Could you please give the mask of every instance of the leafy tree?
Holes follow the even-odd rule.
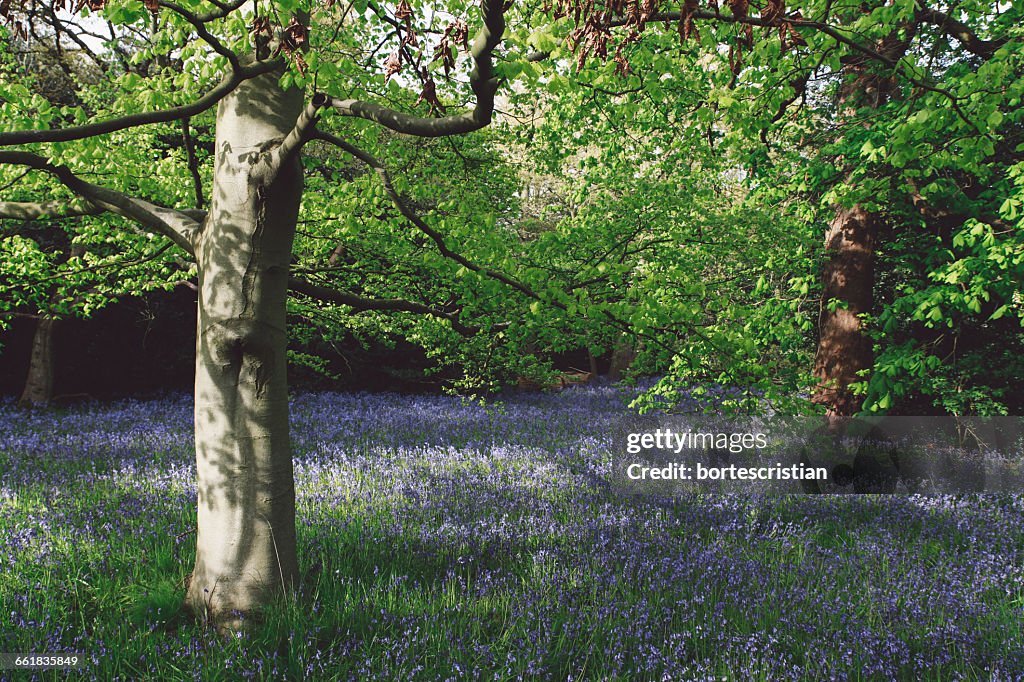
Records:
[[[869,411],[892,409],[910,390],[911,376],[958,364],[957,354],[934,345],[935,336],[925,331],[941,318],[951,328],[960,326],[962,314],[979,316],[970,326],[990,320],[990,338],[1013,339],[1021,317],[1008,326],[991,317],[1001,304],[1008,313],[1019,291],[1021,239],[1018,229],[1004,231],[996,249],[1008,257],[992,268],[975,258],[965,259],[951,239],[957,223],[990,222],[998,215],[994,205],[1010,199],[1005,184],[987,197],[988,202],[966,200],[973,184],[990,182],[989,174],[1018,162],[1006,151],[1019,145],[1014,124],[1005,125],[1004,110],[1013,117],[1022,84],[1019,40],[1012,40],[1015,30],[1014,9],[980,3],[943,12],[933,6],[910,3],[905,7],[871,7],[851,14],[845,21],[864,35],[880,58],[870,62],[847,54],[835,76],[835,108],[829,117],[834,131],[822,151],[825,160],[839,171],[823,196],[839,204],[827,235],[819,339],[814,373],[821,382],[815,399],[837,415],[851,414],[862,406]],[[926,281],[943,281],[960,285],[972,280],[976,288],[942,296]],[[987,411],[982,404],[956,406],[946,403],[945,408],[955,413]],[[909,325],[919,328],[918,343],[900,339]],[[953,266],[966,280],[954,282],[941,273]],[[979,304],[981,297],[997,301],[985,312]],[[949,389],[929,390],[941,403]],[[936,306],[921,305],[921,288]],[[904,267],[915,260],[918,268],[912,275]],[[975,371],[975,381],[995,373]],[[970,17],[970,24],[960,22],[957,17]],[[873,347],[881,352],[874,364]],[[994,37],[982,40],[980,30]]]
[[[994,398],[1005,391],[1019,366],[1009,362],[994,386],[986,386],[977,351],[964,363],[952,349],[966,329],[982,330],[992,341],[983,347],[1011,358],[1021,320],[1019,217],[1014,210],[1017,190],[1006,179],[990,186],[993,177],[1016,178],[1021,67],[1020,8],[1006,3],[862,3],[804,2],[795,10],[773,0],[757,8],[742,0],[718,4],[609,3],[597,6],[565,0],[553,4],[551,24],[533,34],[539,46],[560,52],[573,45],[577,69],[600,62],[593,84],[606,89],[650,93],[677,79],[699,93],[691,112],[675,118],[680,146],[693,153],[694,129],[722,137],[722,152],[735,155],[735,172],[746,177],[754,204],[791,209],[796,230],[828,228],[818,269],[789,278],[795,293],[814,294],[821,300],[813,375],[813,401],[835,416],[920,405],[923,392],[943,409],[998,411],[1007,407]],[[720,345],[718,352],[730,357],[746,343],[775,345],[763,326]],[[919,264],[914,285],[877,268],[880,262],[905,265],[910,257]],[[757,368],[732,359],[728,376],[756,387]],[[666,36],[674,27],[684,43],[682,66],[667,58]],[[945,220],[947,237],[926,247],[916,229],[940,231]],[[986,240],[993,254],[966,256],[963,246],[974,247],[996,221]],[[685,377],[694,360],[711,354],[691,351],[675,361]],[[942,387],[971,387],[955,409]],[[952,333],[927,333],[907,342],[908,331],[930,329],[940,322]],[[949,221],[971,227],[953,242]],[[954,375],[935,380],[925,376],[955,365]],[[791,343],[797,338],[793,330],[782,335]]]
[[[49,182],[50,201],[4,203],[2,215],[24,219],[73,213],[108,212],[168,240],[196,261],[199,272],[200,304],[196,383],[196,439],[199,497],[198,550],[187,599],[193,609],[226,625],[287,589],[296,579],[294,499],[287,421],[285,306],[296,224],[302,198],[303,174],[299,150],[314,137],[332,144],[387,177],[377,158],[316,125],[326,111],[422,137],[438,137],[477,130],[490,122],[496,86],[492,55],[505,29],[501,3],[487,4],[468,56],[473,68],[467,88],[476,101],[472,111],[436,117],[408,114],[354,97],[346,82],[349,73],[365,74],[361,30],[380,31],[367,17],[338,6],[317,9],[315,41],[324,40],[305,59],[310,14],[295,7],[261,8],[259,14],[243,11],[241,2],[200,7],[194,4],[119,2],[93,6],[111,24],[141,27],[156,23],[151,44],[132,56],[152,64],[144,76],[134,71],[109,74],[90,114],[82,107],[55,108],[12,82],[5,83],[4,118],[9,131],[0,135],[0,144],[22,148],[0,153],[0,163],[32,171],[33,182]],[[170,130],[168,124],[203,114],[216,105],[216,138],[208,210],[169,208],[193,203],[190,186],[163,187],[164,182],[182,177],[182,158],[155,154],[143,136]],[[394,22],[407,50],[416,33],[408,13]],[[330,81],[336,94],[318,93],[304,102],[303,85]],[[297,280],[291,284],[305,294],[332,298],[337,294]],[[442,106],[425,71],[422,96],[435,110]],[[366,86],[398,92],[380,76],[367,79]],[[342,297],[340,303],[358,303],[358,297]],[[103,177],[103,185],[85,177]],[[450,36],[462,38],[459,27]]]
[[[716,101],[727,93],[715,86],[714,73],[698,66],[705,57],[701,50],[679,51],[674,30],[631,58],[636,74],[615,74],[615,64],[592,63],[579,72],[571,65],[538,86],[550,89],[533,124],[513,127],[530,154],[530,168],[545,169],[572,191],[556,202],[551,226],[537,235],[535,257],[560,264],[580,295],[573,301],[578,318],[591,323],[576,333],[590,341],[596,351],[610,352],[624,339],[639,351],[633,371],[660,374],[673,370],[652,396],[653,404],[680,399],[683,386],[689,396],[727,382],[745,387],[737,395],[708,403],[715,408],[762,409],[766,394],[778,406],[793,401],[811,359],[802,340],[810,325],[808,296],[791,291],[795,265],[808,259],[811,242],[791,207],[772,206],[762,192],[751,192],[744,152],[727,139],[731,129]],[[559,310],[549,310],[551,330],[569,328]],[[656,67],[639,69],[639,59],[650,59]],[[608,321],[626,321],[625,330]]]
[[[85,317],[125,294],[144,292],[185,278],[188,267],[170,251],[170,245],[156,243],[150,238],[135,242],[120,240],[116,246],[110,243],[108,221],[90,207],[73,207],[60,217],[38,216],[9,205],[8,217],[21,221],[5,230],[0,249],[7,267],[2,277],[6,292],[0,325],[12,314],[35,318],[36,324],[26,381],[19,402],[29,405],[46,404],[53,396],[54,375],[53,332],[58,322],[69,317]],[[12,38],[11,50],[2,66],[4,81],[18,95],[32,97],[38,110],[49,111],[62,107],[87,107],[80,96],[88,86],[98,84],[105,63],[70,40],[78,37],[42,7],[32,6],[27,10],[26,29]],[[22,195],[28,198],[47,191],[46,185],[20,171],[6,188],[12,198]],[[42,12],[38,25],[32,19]]]

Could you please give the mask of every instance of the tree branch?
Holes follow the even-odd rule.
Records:
[[[215,87],[192,103],[164,110],[131,114],[94,123],[58,129],[13,131],[0,133],[0,147],[21,144],[69,141],[101,135],[139,126],[172,121],[202,113],[215,105],[237,87],[241,82],[272,71],[281,66],[282,60],[274,59],[254,63],[232,71]]]
[[[73,199],[68,201],[60,201],[54,200],[43,202],[10,202],[0,201],[0,219],[33,220],[43,218],[71,217],[89,215],[97,215],[106,211],[83,199]]]
[[[66,272],[58,272],[52,275],[35,280],[35,284],[47,283],[54,280],[67,278],[73,275],[89,272],[101,272],[105,270],[115,269],[122,271],[129,267],[154,261],[166,252],[173,244],[165,243],[153,253],[141,255],[137,258],[129,260],[116,260],[96,263],[92,265],[71,269]],[[67,265],[67,260],[61,265]]]
[[[267,183],[272,182],[286,162],[312,137],[315,126],[319,119],[318,111],[328,103],[329,99],[326,95],[318,94],[314,95],[311,101],[300,114],[295,124],[278,146],[270,151],[267,160],[269,166],[267,170]]]
[[[295,277],[289,277],[289,290],[321,301],[348,306],[356,313],[365,311],[404,312],[431,316],[448,321],[456,332],[464,336],[471,336],[480,332],[481,328],[474,326],[467,326],[459,321],[457,313],[451,313],[422,304],[402,299],[384,299],[366,298],[309,282]]]
[[[366,164],[376,172],[388,196],[404,217],[433,241],[441,254],[472,271],[497,280],[533,299],[542,300],[540,296],[526,285],[503,273],[478,265],[448,247],[443,235],[426,224],[405,202],[394,187],[386,167],[375,157],[361,149],[331,134],[317,129],[315,133],[315,137],[338,147]]]
[[[182,137],[186,154],[187,164],[192,180],[193,188],[197,209],[202,209],[204,205],[204,196],[203,192],[202,179],[199,172],[199,163],[195,151],[195,146],[190,127],[190,119],[187,117],[181,119],[181,123]]]
[[[56,166],[43,157],[29,152],[11,151],[0,151],[0,163],[27,166],[54,176],[63,185],[95,207],[109,211],[133,220],[149,231],[166,237],[194,257],[194,240],[200,229],[200,223],[193,217],[194,213],[181,211],[159,206],[140,199],[134,198],[114,190],[89,183],[81,179],[65,166]]]
[[[563,303],[543,297],[527,285],[504,273],[476,264],[448,247],[442,235],[428,225],[413,211],[407,205],[395,189],[386,168],[380,161],[367,152],[331,134],[314,128],[314,138],[334,145],[358,159],[375,170],[383,185],[386,193],[404,217],[434,242],[439,252],[445,257],[458,263],[469,270],[500,282],[521,293],[529,298],[563,311],[567,311],[567,306]],[[667,350],[671,350],[658,336],[635,331],[630,323],[620,319],[606,309],[601,309],[601,314],[614,326],[623,331],[638,335]],[[713,346],[718,348],[707,336],[692,326],[687,325],[689,333],[699,336]]]
[[[473,110],[459,114],[435,118],[416,116],[400,112],[372,103],[356,100],[329,99],[329,103],[339,114],[372,120],[396,132],[423,137],[437,137],[467,133],[486,127],[491,121],[494,108],[494,99],[498,86],[493,67],[492,54],[501,41],[505,29],[504,10],[504,0],[483,0],[483,24],[475,37],[470,52],[474,62],[474,67],[470,75],[470,83],[477,101]]]
[[[828,23],[793,17],[786,17],[770,20],[757,17],[723,14],[719,11],[697,10],[688,15],[694,19],[711,20],[720,22],[761,27],[776,27],[784,22],[794,27],[810,28],[830,36],[837,42],[848,47],[872,60],[883,64],[895,70],[900,66],[901,60],[874,49],[842,34],[840,30]],[[909,73],[902,74],[911,84],[924,90],[938,94],[948,99],[954,111],[960,119],[980,133],[982,132],[976,123],[970,120],[960,105],[960,99],[950,91],[927,82]],[[656,12],[647,19],[647,23],[679,21],[683,16],[683,11]],[[626,17],[616,17],[607,22],[608,28],[627,26],[631,21]]]
[[[919,22],[935,25],[944,34],[955,39],[969,52],[983,58],[988,59],[1001,47],[1007,43],[1007,39],[982,40],[969,26],[941,11],[923,6],[914,15]]]
[[[218,54],[226,58],[234,71],[240,70],[241,66],[238,55],[222,43],[219,39],[212,35],[206,27],[204,20],[186,9],[172,2],[165,0],[158,0],[158,5],[167,9],[177,14],[186,20],[195,30],[198,36],[205,42]]]
[[[209,0],[217,9],[197,17],[198,20],[204,23],[225,17],[232,12],[240,8],[245,4],[247,0],[235,0],[225,3],[218,0]]]
[[[109,68],[109,64],[97,56],[79,34],[84,33],[91,35],[83,30],[81,26],[72,20],[64,21],[59,18],[53,6],[42,5],[44,20],[54,31],[56,35],[55,41],[59,49],[61,36],[66,37],[76,44],[83,54],[87,55],[100,71],[107,72]]]

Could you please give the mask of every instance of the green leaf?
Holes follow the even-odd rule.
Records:
[[[892,398],[890,392],[886,392],[886,394],[879,400],[877,404],[879,409],[886,410],[890,408],[892,404]]]

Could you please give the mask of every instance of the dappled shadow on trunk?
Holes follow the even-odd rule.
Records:
[[[301,165],[294,160],[268,183],[259,171],[266,152],[274,147],[294,125],[302,106],[301,92],[280,90],[276,72],[244,82],[218,108],[215,177],[210,211],[197,248],[200,292],[195,391],[195,425],[198,503],[197,561],[190,580],[187,602],[192,611],[226,629],[238,628],[243,617],[290,590],[296,578],[293,472],[289,444],[285,320],[288,270],[302,187]]]

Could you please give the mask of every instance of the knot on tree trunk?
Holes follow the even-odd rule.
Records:
[[[284,331],[265,323],[250,319],[238,318],[216,323],[206,329],[206,342],[211,352],[211,359],[235,385],[245,382],[254,384],[256,399],[262,398],[268,383],[277,371],[283,371],[284,367],[279,367],[279,350],[286,341]]]

